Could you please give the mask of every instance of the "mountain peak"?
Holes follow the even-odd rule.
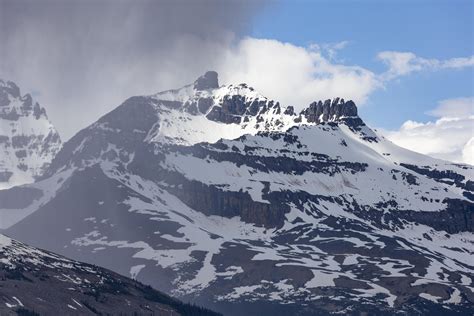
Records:
[[[6,98],[7,94],[9,94],[13,96],[14,97],[20,97],[20,90],[18,86],[13,82],[0,79],[0,105],[4,105],[2,104],[2,100]]]
[[[214,89],[219,87],[218,80],[218,73],[214,71],[207,71],[204,75],[200,76],[194,83],[194,89],[199,90],[201,90]]]
[[[150,141],[175,141],[181,144],[192,144],[203,141],[214,142],[221,138],[235,138],[245,134],[254,134],[260,131],[283,131],[295,125],[307,124],[336,123],[342,123],[359,132],[361,127],[366,124],[358,117],[356,104],[351,100],[347,101],[341,98],[337,98],[314,102],[297,114],[292,106],[284,107],[278,102],[267,98],[245,83],[218,86],[217,73],[213,71],[208,71],[193,83],[180,89],[163,91],[154,95],[154,100],[166,110],[160,113],[160,120],[167,123],[160,124],[160,128],[147,136]],[[219,127],[219,133],[209,132],[209,126],[215,126],[220,123],[230,125],[228,129],[229,133],[223,136],[222,132],[223,126]]]
[[[59,135],[47,117],[45,109],[35,102],[30,94],[26,94],[22,96],[20,89],[13,81],[0,80],[0,153],[0,190],[5,188],[30,182],[33,182],[35,178],[43,173],[61,146],[61,141]]]
[[[20,117],[34,116],[37,120],[41,118],[47,119],[46,110],[36,102],[35,102],[30,94],[22,95],[19,87],[13,82],[0,79],[0,119],[5,119],[11,121],[16,121]]]
[[[307,118],[308,122],[315,122],[319,123],[324,122],[336,122],[349,117],[358,117],[357,108],[355,104],[352,100],[346,101],[344,99],[336,97],[332,101],[328,99],[324,101],[319,101],[311,103],[306,109],[301,112]]]

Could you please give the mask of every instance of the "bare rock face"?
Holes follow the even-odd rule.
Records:
[[[197,90],[201,90],[214,89],[219,87],[218,80],[218,76],[217,72],[213,71],[208,71],[202,76],[197,79],[194,83],[194,88]]]
[[[332,102],[329,99],[323,102],[321,101],[311,103],[302,113],[306,117],[309,122],[315,122],[319,123],[326,122],[336,122],[340,121],[345,118],[350,117],[358,117],[357,109],[356,105],[352,100],[345,102],[344,99],[336,98]]]
[[[61,140],[59,135],[54,127],[48,119],[45,109],[32,99],[31,95],[27,94],[22,96],[17,85],[13,82],[0,80],[0,189],[32,182],[38,177],[42,175],[54,157],[61,147]]]

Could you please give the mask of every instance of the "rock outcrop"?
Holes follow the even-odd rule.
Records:
[[[198,90],[202,90],[215,89],[219,87],[218,80],[218,76],[217,72],[213,71],[208,71],[202,76],[197,79],[194,83],[194,89]]]
[[[337,122],[349,117],[358,117],[357,109],[356,105],[352,100],[345,102],[344,99],[336,98],[332,100],[320,101],[311,103],[302,113],[306,118],[308,122],[322,123],[323,122]]]

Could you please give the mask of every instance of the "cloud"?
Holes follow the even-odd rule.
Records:
[[[23,92],[36,91],[35,98],[46,107],[50,118],[65,139],[115,107],[125,99],[133,95],[154,93],[158,91],[184,85],[210,68],[221,56],[220,51],[229,47],[247,32],[255,15],[265,3],[261,1],[240,1],[198,0],[194,1],[144,0],[129,1],[121,0],[72,1],[66,0],[0,0],[0,78],[13,80],[21,87]]]
[[[471,137],[469,141],[467,142],[463,148],[462,153],[462,160],[466,163],[473,165],[474,165],[474,137]]]
[[[286,105],[293,105],[299,110],[316,100],[331,98],[338,96],[347,99],[353,99],[356,103],[363,104],[371,93],[380,86],[375,74],[371,71],[362,67],[334,62],[329,57],[325,57],[319,46],[303,47],[268,39],[245,38],[225,53],[226,57],[222,59],[222,63],[218,69],[223,82],[232,83],[246,82],[268,97],[275,99]],[[340,47],[346,45],[341,43]]]
[[[387,65],[389,69],[385,73],[381,74],[381,80],[389,80],[418,71],[426,70],[455,69],[474,66],[474,56],[469,57],[455,58],[444,60],[422,58],[411,52],[384,51],[377,54],[377,59],[381,61]]]
[[[324,54],[328,54],[327,55],[330,60],[337,60],[337,55],[339,51],[343,49],[351,43],[348,41],[340,41],[342,42],[329,43],[325,43],[317,44],[319,43],[314,43],[310,45],[310,49],[315,51],[319,51]]]
[[[439,102],[438,107],[428,112],[431,115],[437,117],[452,117],[456,118],[474,116],[474,97],[465,97],[463,98],[457,98],[453,99],[443,100]]]
[[[439,118],[432,122],[425,123],[408,120],[396,131],[385,131],[385,136],[392,141],[400,146],[425,154],[439,158],[452,161],[474,164],[473,152],[474,148],[474,119],[473,110],[474,98],[460,98],[444,100],[440,101],[437,108],[433,109],[430,113]]]
[[[459,68],[470,67],[474,66],[474,56],[470,56],[472,57],[451,58],[453,59],[446,60],[440,63],[440,68]]]

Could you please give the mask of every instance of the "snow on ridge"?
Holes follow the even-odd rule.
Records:
[[[421,166],[426,165],[433,165],[439,170],[454,170],[467,178],[474,178],[474,168],[437,159],[402,148],[392,143],[363,123],[358,116],[355,104],[350,100],[345,103],[343,99],[336,97],[331,100],[314,102],[306,107],[299,113],[294,113],[292,106],[280,106],[278,102],[267,98],[248,85],[243,83],[236,85],[231,84],[204,90],[197,90],[190,84],[180,89],[164,91],[151,96],[157,103],[161,101],[175,101],[185,103],[207,98],[212,99],[212,104],[207,112],[190,114],[181,108],[173,109],[166,109],[160,113],[162,125],[158,131],[146,139],[151,142],[176,143],[186,145],[191,145],[201,142],[213,143],[221,139],[235,139],[247,134],[253,135],[263,131],[269,131],[284,132],[295,126],[317,125],[323,122],[341,123],[340,127],[348,135],[350,134],[379,154],[384,154],[385,158],[393,163],[407,163]],[[210,120],[206,117],[213,108],[221,106],[224,98],[228,98],[236,95],[244,97],[247,102],[260,101],[266,104],[278,104],[279,110],[270,110],[255,116],[247,115],[242,115],[242,122],[238,124],[233,123],[227,124]],[[334,107],[339,110],[338,114],[328,115],[321,113],[318,118],[309,121],[305,114],[311,109],[315,110],[319,107],[323,112],[325,107],[330,110]],[[351,119],[359,119],[362,125],[358,126],[356,131],[348,126]],[[323,120],[324,115],[328,117]]]
[[[50,253],[22,243],[0,233],[0,263],[9,267],[14,267],[18,264],[29,263],[36,265],[40,265],[44,266],[53,267],[67,266],[73,263],[74,261],[68,259],[52,253]],[[52,258],[54,261],[47,260]]]
[[[5,82],[0,79],[0,190],[4,189],[17,185],[34,182],[34,179],[42,174],[62,146],[61,140],[56,130],[47,117],[45,109],[35,102],[29,94],[22,96],[18,87],[12,82]]]
[[[247,104],[255,102],[261,102],[267,105],[271,102],[277,103],[268,99],[245,84],[222,86],[216,89],[200,90],[194,89],[192,85],[189,85],[177,90],[170,90],[153,95],[152,98],[159,104],[164,101],[182,103],[181,107],[177,108],[171,108],[161,107],[160,120],[160,128],[155,134],[149,135],[148,140],[151,142],[170,142],[189,145],[201,142],[215,142],[222,138],[227,139],[232,139],[237,138],[245,134],[256,134],[257,132],[265,129],[262,123],[259,129],[256,116],[248,115],[242,115],[243,121],[239,124],[230,123],[230,124],[210,120],[207,116],[214,107],[221,107],[224,98],[231,98],[234,96],[242,96]],[[204,113],[190,113],[182,109],[188,103],[199,101],[201,99],[209,99],[211,103],[208,110]],[[280,114],[276,114],[275,111],[268,111],[262,115],[265,119],[265,122],[273,122],[279,119],[287,128],[293,125],[288,116]],[[283,128],[273,126],[273,129],[280,130]]]

